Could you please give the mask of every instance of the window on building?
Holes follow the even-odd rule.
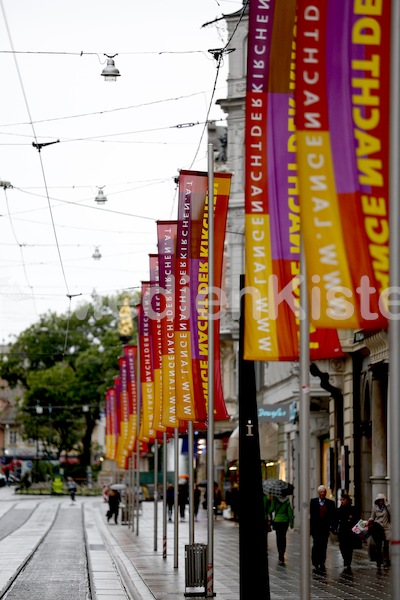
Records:
[[[18,436],[18,432],[13,430],[10,430],[9,435],[10,445],[15,445],[17,444]]]

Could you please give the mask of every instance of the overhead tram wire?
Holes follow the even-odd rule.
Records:
[[[24,244],[20,243],[15,230],[13,221],[12,216],[9,205],[7,191],[6,187],[4,187],[4,193],[9,221],[12,232],[15,242],[19,248],[23,269],[23,270],[28,287],[31,291],[31,298],[33,302],[35,312],[38,316],[38,310],[36,304],[35,297],[33,291],[33,287],[30,282],[27,272],[24,254],[23,248]]]
[[[190,165],[189,169],[191,169],[198,155],[201,145],[206,129],[209,119],[209,115],[211,110],[219,76],[223,58],[224,54],[230,53],[236,49],[232,48],[228,48],[228,47],[232,40],[234,35],[238,28],[240,23],[244,16],[249,0],[246,0],[239,18],[237,23],[230,37],[224,47],[220,49],[210,49],[208,52],[212,54],[217,62],[217,71],[214,83],[212,94],[210,101],[204,126],[199,142],[195,155]],[[211,22],[203,25],[203,27],[212,24]]]
[[[41,149],[43,145],[39,144],[28,101],[24,85],[18,63],[10,30],[6,13],[4,7],[3,0],[0,0],[1,8],[9,42],[13,52],[13,56],[17,74],[19,80],[24,101],[30,124],[35,142],[33,144],[38,150],[38,152],[41,169],[48,205],[53,231],[56,243],[59,261],[66,290],[66,294],[69,299],[69,312],[70,310],[72,298],[81,294],[70,294],[69,287],[64,267],[56,229],[51,205],[49,196],[46,176],[41,154]],[[65,347],[67,343],[68,330],[66,333]]]

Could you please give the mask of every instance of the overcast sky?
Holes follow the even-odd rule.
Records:
[[[0,343],[8,342],[50,309],[60,314],[68,312],[71,295],[82,294],[71,300],[71,309],[90,299],[93,292],[111,295],[136,286],[148,278],[148,254],[156,251],[156,219],[176,218],[176,194],[174,178],[183,167],[207,171],[207,136],[202,137],[209,107],[209,117],[224,125],[224,114],[215,103],[217,99],[226,97],[227,59],[219,74],[214,99],[212,93],[217,73],[216,62],[208,50],[223,47],[227,40],[224,20],[206,27],[202,25],[241,8],[243,2],[216,0],[155,0],[148,2],[133,0],[34,0],[0,0],[0,53],[2,80],[0,99],[0,180],[11,182],[12,188],[0,190]],[[105,82],[100,75],[106,60],[105,54],[112,55],[121,74],[116,82]],[[109,201],[101,208],[93,200],[101,186]],[[40,154],[33,145],[57,141],[61,142],[42,147]],[[91,257],[97,246],[102,256],[97,262]],[[177,127],[194,122],[194,127]]]

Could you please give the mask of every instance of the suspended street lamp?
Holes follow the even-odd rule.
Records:
[[[103,189],[102,187],[98,189],[98,192],[95,198],[96,203],[100,205],[104,205],[107,200],[107,196],[104,194]]]
[[[93,259],[96,260],[100,260],[102,255],[101,254],[98,247],[96,247],[92,256]]]
[[[120,76],[120,72],[119,71],[115,66],[114,57],[118,55],[117,54],[110,56],[106,54],[105,55],[107,58],[107,63],[100,75],[104,77],[105,81],[116,81],[116,78]]]

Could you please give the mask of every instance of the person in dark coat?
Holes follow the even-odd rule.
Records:
[[[194,487],[193,497],[194,509],[194,515],[196,521],[197,519],[201,495],[201,491],[197,484]]]
[[[335,504],[332,500],[326,498],[327,491],[324,485],[318,486],[318,497],[310,500],[310,532],[313,539],[313,543],[311,557],[314,568],[324,573],[326,560],[327,546],[330,532],[334,526],[335,513],[336,509]]]
[[[172,522],[172,517],[174,505],[174,486],[170,483],[167,488],[166,495],[166,501],[168,513],[168,520]]]
[[[352,529],[359,519],[357,515],[356,511],[352,505],[352,500],[348,494],[342,494],[340,507],[336,509],[335,522],[335,529],[337,532],[339,544],[339,548],[343,558],[345,569],[350,572],[351,568],[352,559],[355,540],[355,535],[352,530]]]
[[[238,522],[239,520],[239,486],[235,481],[235,484],[234,482],[230,491],[230,502],[232,517],[234,521]]]
[[[107,521],[109,522],[113,515],[114,516],[115,524],[118,524],[118,519],[119,507],[121,500],[121,496],[119,491],[111,488],[109,492],[108,497],[109,509],[107,515]]]
[[[188,499],[188,485],[187,483],[183,483],[178,485],[178,502],[180,514],[180,519],[183,521],[185,518],[185,510]]]

